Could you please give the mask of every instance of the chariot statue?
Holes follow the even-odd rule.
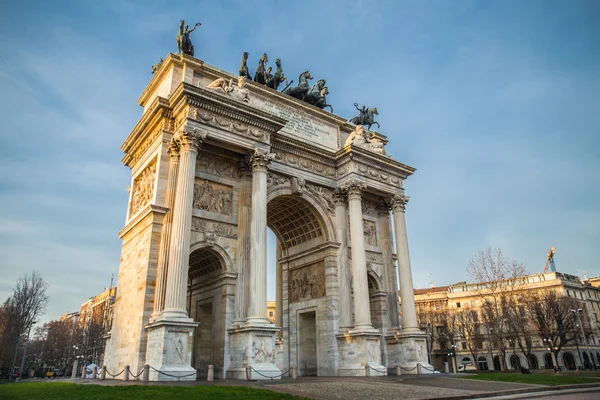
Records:
[[[185,24],[184,20],[180,20],[179,31],[176,39],[178,47],[178,53],[182,53],[187,54],[193,57],[194,55],[194,47],[189,36],[197,27],[201,25],[201,23],[196,23],[193,28],[189,31],[189,25],[183,25]]]
[[[303,100],[304,96],[308,93],[310,87],[307,81],[313,79],[313,78],[308,71],[305,71],[299,75],[299,84],[294,87],[289,87],[284,90],[283,93],[300,100]]]
[[[362,108],[358,108],[358,103],[354,103],[355,108],[359,111],[359,116],[353,118],[348,121],[356,125],[366,125],[368,130],[370,130],[371,126],[375,124],[380,128],[379,123],[374,120],[374,115],[378,115],[377,108],[366,108],[363,104]]]
[[[326,107],[330,107],[330,112],[333,113],[333,110],[332,106],[326,103],[326,95],[329,94],[327,86],[323,86],[319,91],[315,90],[311,90],[311,92],[304,96],[303,102],[304,101],[322,109]],[[315,85],[317,89],[322,86]]]
[[[272,88],[273,89],[277,90],[278,87],[280,83],[285,82],[286,78],[283,72],[281,64],[281,60],[278,58],[275,62],[276,66],[276,70],[274,74],[270,76],[269,75],[270,70],[273,68],[269,67],[267,75],[267,86]]]

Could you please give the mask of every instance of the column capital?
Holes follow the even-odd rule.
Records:
[[[354,179],[347,182],[341,187],[347,193],[349,201],[352,198],[361,198],[363,193],[366,188],[366,184],[364,182]]]
[[[333,196],[333,201],[335,205],[346,205],[347,195],[346,191],[344,189],[340,188],[336,188],[334,191]]]
[[[169,156],[169,161],[172,162],[177,162],[179,158],[180,148],[181,147],[180,142],[177,137],[173,137],[170,141],[168,147],[167,152]]]
[[[400,211],[403,212],[405,211],[406,205],[409,201],[410,197],[398,193],[393,195],[387,199],[387,202],[394,212]]]
[[[193,128],[184,128],[176,137],[180,147],[180,152],[190,151],[197,152],[207,136],[207,132],[199,129]]]
[[[268,165],[275,157],[275,153],[271,153],[267,151],[263,151],[255,148],[254,152],[249,156],[249,164],[253,172],[260,171],[266,172]]]

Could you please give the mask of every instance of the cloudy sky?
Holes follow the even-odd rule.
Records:
[[[308,68],[316,79],[327,78],[330,102],[338,115],[351,118],[354,102],[379,108],[381,131],[389,137],[388,153],[418,170],[404,185],[411,198],[406,215],[415,286],[444,285],[466,279],[465,267],[475,252],[488,246],[502,248],[507,255],[522,262],[532,272],[543,270],[547,249],[555,245],[557,269],[572,274],[600,275],[598,256],[600,240],[600,8],[599,1],[433,1],[180,1],[2,1],[0,5],[0,107],[3,123],[0,132],[0,302],[6,298],[19,275],[37,269],[50,284],[47,320],[77,309],[81,303],[110,284],[111,273],[118,270],[121,243],[116,234],[124,225],[130,171],[120,163],[120,146],[142,113],[136,101],[151,77],[150,66],[176,49],[175,37],[179,19],[203,24],[192,36],[198,59],[236,73],[242,51],[249,51],[251,70],[264,51],[273,59],[281,58],[285,74],[294,78]]]

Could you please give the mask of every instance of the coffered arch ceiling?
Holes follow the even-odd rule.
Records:
[[[326,234],[323,222],[317,210],[307,201],[298,196],[288,195],[282,195],[271,200],[267,205],[267,224],[273,231],[279,240],[284,250],[306,242],[313,239],[321,237],[324,239]]]

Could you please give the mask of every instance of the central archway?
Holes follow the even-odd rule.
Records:
[[[321,370],[322,365],[328,366],[321,349],[326,348],[327,344],[322,342],[323,333],[328,330],[327,324],[325,261],[328,249],[324,249],[324,244],[332,240],[329,218],[318,200],[306,194],[294,194],[284,188],[280,188],[268,195],[267,212],[267,225],[276,237],[276,321],[276,325],[282,328],[278,348],[281,356],[276,358],[276,365],[282,370],[287,370],[292,365],[297,365],[299,376],[322,375],[332,372]]]

